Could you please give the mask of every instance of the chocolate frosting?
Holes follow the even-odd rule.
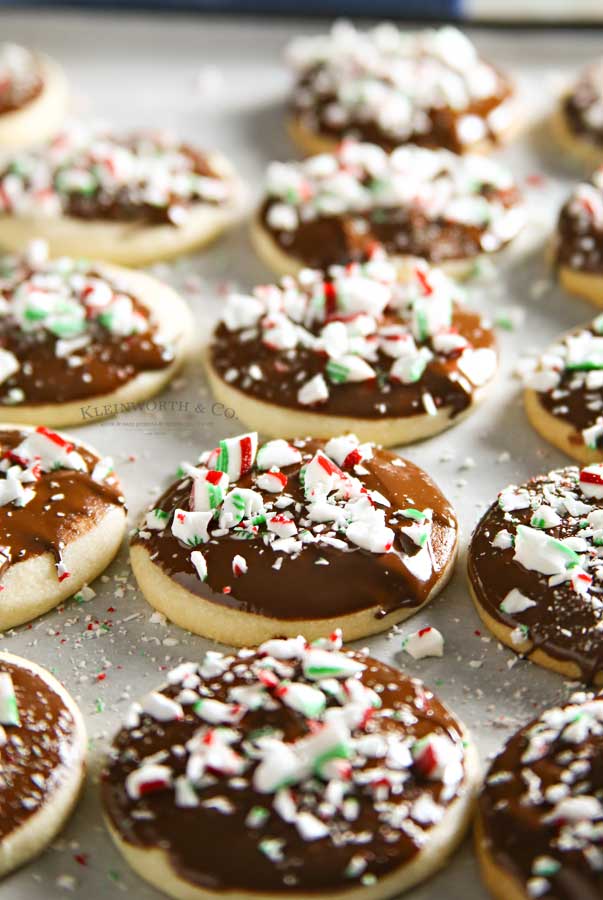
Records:
[[[157,327],[151,320],[148,308],[133,296],[126,294],[132,301],[134,311],[146,320],[147,328],[143,331],[126,336],[113,333],[93,319],[87,323],[86,332],[90,339],[86,346],[64,357],[56,355],[57,338],[45,329],[26,332],[8,315],[0,317],[0,346],[14,354],[20,364],[19,370],[0,384],[0,405],[15,406],[15,390],[21,398],[18,402],[33,405],[66,403],[100,397],[112,393],[142,373],[159,371],[168,367],[174,360],[173,350],[157,340]],[[9,302],[12,291],[0,289],[0,298],[5,297]],[[107,279],[93,270],[85,274],[95,278]],[[73,365],[73,357],[77,357],[81,364]],[[33,273],[25,272],[23,281]]]
[[[338,141],[350,136],[360,140],[379,145],[389,152],[405,142],[432,149],[444,148],[460,154],[467,149],[467,144],[460,139],[457,128],[460,119],[470,115],[481,119],[485,130],[485,139],[498,143],[498,135],[488,122],[489,114],[513,96],[513,90],[508,80],[500,72],[496,72],[497,80],[496,94],[472,101],[459,111],[445,105],[422,110],[422,129],[413,131],[403,138],[397,137],[380,127],[377,121],[352,115],[351,119],[340,125],[334,122],[325,113],[332,104],[338,102],[334,91],[321,91],[313,96],[310,107],[296,99],[319,81],[325,69],[324,65],[317,65],[301,77],[290,105],[291,114],[302,126],[325,137]]]
[[[332,264],[344,264],[365,259],[376,242],[382,246],[388,254],[421,257],[434,264],[461,259],[470,259],[482,253],[481,239],[488,226],[469,225],[442,218],[431,219],[417,208],[393,207],[354,212],[339,216],[320,215],[311,220],[301,222],[294,231],[275,230],[268,224],[267,215],[270,208],[281,202],[276,198],[267,197],[259,210],[259,226],[266,231],[282,252],[293,257],[306,267],[323,269]],[[506,209],[520,202],[520,195],[516,188],[497,191],[487,186],[480,192],[489,199],[498,199]]]
[[[599,275],[603,273],[603,229],[589,216],[577,215],[573,205],[573,201],[571,197],[561,209],[558,220],[555,242],[555,260],[557,265],[592,274]]]
[[[312,411],[322,414],[363,418],[404,417],[425,414],[422,398],[425,393],[431,394],[437,409],[448,409],[451,419],[470,406],[475,389],[458,368],[458,354],[432,359],[419,381],[409,384],[390,381],[387,375],[393,360],[378,350],[377,361],[371,363],[377,374],[377,379],[332,386],[326,402],[313,406]],[[300,346],[293,354],[287,351],[275,351],[258,339],[250,340],[220,323],[216,329],[210,349],[211,366],[223,377],[234,370],[238,373],[235,378],[227,377],[228,384],[259,400],[294,409],[308,410],[298,399],[300,384],[318,374],[325,374],[328,359],[325,355]],[[451,326],[475,348],[495,348],[494,332],[485,327],[480,316],[456,305]],[[249,366],[259,365],[264,378],[258,379],[248,377]],[[396,323],[395,316],[385,316],[383,324]],[[318,322],[313,330],[316,335],[325,322]]]
[[[21,109],[38,97],[41,93],[44,86],[43,78],[39,75],[34,75],[28,82],[25,90],[19,90],[19,93],[13,91],[11,83],[5,84],[0,84],[0,115],[17,111]]]
[[[526,887],[532,879],[541,881],[538,894],[534,883],[531,895],[551,900],[598,900],[603,894],[603,869],[600,864],[601,850],[601,823],[560,820],[543,821],[554,813],[557,798],[601,795],[603,791],[603,737],[599,726],[599,733],[588,732],[582,739],[570,740],[558,733],[557,716],[568,710],[575,722],[583,716],[580,697],[589,703],[593,695],[579,695],[576,703],[567,704],[559,710],[548,710],[541,719],[535,719],[512,736],[490,767],[478,805],[485,841],[485,848],[496,864]],[[536,725],[540,733],[546,728],[549,735],[543,739],[546,749],[538,752],[539,758],[531,759],[531,732]]]
[[[76,725],[72,714],[60,696],[39,676],[23,665],[14,664],[0,654],[0,672],[10,674],[14,686],[21,725],[3,725],[7,741],[0,745],[0,843],[38,812],[43,805],[52,802],[52,796],[65,780],[66,767],[71,767],[76,733]]]
[[[575,663],[584,681],[592,681],[603,668],[603,633],[601,629],[602,613],[598,606],[576,592],[568,580],[552,588],[548,583],[548,576],[526,568],[514,558],[514,547],[503,549],[492,546],[492,541],[500,530],[514,531],[518,524],[529,525],[535,507],[548,503],[545,493],[546,488],[575,491],[579,472],[578,467],[571,466],[531,479],[524,487],[529,490],[532,502],[530,507],[505,513],[497,501],[492,504],[479,522],[472,536],[468,557],[468,572],[471,585],[480,606],[502,627],[521,630],[518,643],[528,638],[535,649],[539,649],[557,661]],[[499,607],[507,595],[514,588],[537,603],[519,613],[507,614]],[[560,539],[579,535],[581,527],[576,519],[562,518],[560,525],[546,530],[548,536]],[[588,497],[588,503],[595,509],[603,509],[603,501]]]
[[[255,829],[245,823],[251,808],[271,806],[272,796],[258,793],[249,783],[254,765],[240,779],[210,778],[210,783],[196,789],[201,804],[192,808],[176,807],[172,790],[151,793],[133,801],[125,788],[125,779],[145,757],[155,754],[178,775],[186,770],[184,746],[203,725],[188,706],[181,721],[159,722],[145,713],[134,730],[122,729],[117,735],[101,784],[103,806],[112,826],[127,844],[144,849],[164,850],[177,876],[197,887],[213,892],[244,891],[286,893],[297,891],[318,896],[358,886],[358,880],[344,874],[352,859],[359,854],[367,860],[367,885],[412,861],[420,850],[418,835],[429,841],[429,827],[407,829],[385,825],[377,810],[387,804],[377,804],[370,785],[349,788],[359,802],[358,817],[351,823],[337,813],[328,827],[339,839],[304,840],[294,826],[272,811],[266,825]],[[370,720],[369,732],[381,734],[394,732],[419,739],[434,732],[448,736],[458,748],[462,744],[462,726],[428,689],[391,667],[355,652],[352,656],[368,665],[361,678],[365,686],[376,689],[384,705]],[[305,718],[281,704],[274,710],[249,711],[236,727],[248,741],[258,737],[263,729],[277,729],[288,743],[310,733]],[[394,802],[411,803],[425,792],[437,803],[447,807],[465,788],[464,778],[445,800],[441,783],[411,771],[399,796],[390,795]],[[249,684],[249,668],[257,656],[231,657],[226,679],[211,678],[209,696],[224,702],[231,687]],[[274,863],[263,854],[259,845],[267,838],[284,841],[284,860]],[[217,796],[233,806],[228,814],[210,806],[209,801]],[[162,688],[164,695],[175,698],[181,688],[178,684]],[[383,761],[367,758],[362,769],[369,770]],[[297,663],[292,680],[300,680],[301,666]],[[238,740],[232,748],[240,752]]]
[[[562,100],[562,109],[568,127],[578,138],[587,140],[596,146],[603,147],[603,121],[598,125],[594,123],[601,120],[600,115],[592,116],[592,108],[597,107],[599,111],[603,106],[602,74],[603,70],[603,64],[599,61],[592,64],[585,69],[571,92]]]
[[[126,188],[115,195],[106,195],[99,191],[89,194],[75,192],[66,194],[64,206],[64,214],[80,219],[89,220],[98,219],[121,222],[143,222],[148,225],[174,224],[169,215],[169,210],[172,200],[168,200],[167,205],[156,205],[141,201]],[[217,179],[223,176],[213,170],[206,155],[189,144],[181,144],[176,149],[191,161],[193,174]],[[134,147],[137,141],[137,135],[123,141],[125,147]],[[217,202],[205,198],[203,202],[212,205]],[[178,198],[173,198],[173,203],[179,203]]]
[[[453,509],[427,474],[409,461],[394,466],[397,455],[376,447],[373,458],[362,462],[368,473],[358,477],[368,489],[380,491],[391,503],[391,512],[409,507],[434,510],[430,552],[420,549],[400,530],[409,520],[390,525],[396,534],[393,551],[381,555],[357,548],[346,551],[322,544],[309,544],[295,557],[274,553],[260,538],[241,542],[229,533],[202,545],[208,571],[207,581],[201,582],[190,557],[191,549],[177,540],[170,530],[175,508],[189,509],[190,479],[176,481],[154,505],[170,515],[164,531],[138,532],[131,543],[145,548],[156,565],[183,588],[218,605],[288,621],[331,618],[377,607],[379,618],[397,609],[413,610],[424,603],[450,561],[457,541],[457,523]],[[304,498],[298,475],[301,465],[308,462],[323,442],[308,439],[295,444],[302,450],[303,462],[281,469],[288,478],[287,493],[301,502]],[[248,566],[247,573],[235,579],[232,567],[233,556],[244,553]],[[239,487],[258,489],[250,473],[236,482]],[[281,569],[273,569],[276,558],[282,559]],[[273,500],[275,495],[261,492],[266,500]],[[317,563],[320,559],[328,560],[328,565]]]
[[[0,208],[6,214],[27,215],[52,200],[52,215],[60,214],[87,221],[97,220],[135,225],[176,225],[180,223],[179,212],[185,217],[188,211],[199,204],[213,206],[222,204],[230,199],[230,191],[223,173],[218,172],[206,154],[187,143],[163,142],[162,137],[143,132],[134,132],[121,137],[92,132],[87,143],[82,144],[77,133],[66,132],[57,136],[51,144],[22,158],[19,154],[5,161],[0,170]],[[191,167],[176,173],[184,183],[182,194],[178,192],[177,181],[168,181],[169,169],[157,176],[152,170],[124,182],[113,177],[114,168],[119,169],[119,162],[112,158],[116,149],[130,151],[136,159],[140,147],[147,155],[147,170],[149,153],[146,145],[150,142],[155,156],[164,151],[186,158]],[[191,176],[198,176],[220,182],[225,187],[224,194],[204,188],[201,196],[197,190],[187,194],[186,178]],[[17,200],[8,192],[2,190],[5,177],[17,182]],[[104,169],[112,174],[105,182],[98,173],[100,167],[96,153],[103,159]],[[37,167],[38,182],[44,178],[44,192],[31,178]],[[75,180],[64,177],[76,174]]]
[[[102,482],[94,481],[90,475],[100,458],[89,450],[76,444],[75,448],[87,464],[88,472],[82,472],[69,469],[58,469],[41,475],[35,483],[35,496],[23,507],[18,507],[11,503],[0,506],[0,550],[5,561],[0,566],[0,576],[13,564],[50,552],[58,563],[61,557],[61,546],[88,531],[113,506],[123,507],[124,503],[120,484],[114,475]],[[0,430],[0,450],[2,456],[15,447],[27,436],[28,431],[15,430]]]
[[[601,417],[603,409],[600,389],[588,389],[583,378],[577,386],[576,372],[566,368],[559,373],[560,377],[559,384],[552,390],[538,392],[538,399],[541,404],[551,415],[570,426],[575,432],[570,439],[577,445],[584,445],[583,431],[593,426]],[[588,331],[599,336],[595,328],[586,326],[582,331]],[[597,442],[599,446],[603,440],[603,436]]]

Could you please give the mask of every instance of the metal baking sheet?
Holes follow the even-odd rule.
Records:
[[[531,430],[522,411],[519,384],[512,376],[519,359],[593,314],[588,304],[565,295],[551,283],[541,249],[506,265],[500,276],[488,267],[470,287],[473,302],[494,321],[512,319],[513,330],[498,329],[503,365],[491,397],[473,417],[445,434],[402,452],[426,468],[455,504],[462,524],[462,551],[455,576],[441,597],[394,634],[385,634],[368,642],[376,656],[424,679],[469,724],[484,762],[516,728],[543,707],[568,696],[572,685],[503,649],[480,624],[465,587],[464,552],[473,524],[500,488],[566,462]],[[294,34],[327,28],[326,23],[260,20],[18,11],[0,12],[1,37],[36,46],[57,57],[65,65],[74,91],[76,113],[97,116],[120,127],[165,125],[206,146],[218,146],[233,158],[249,184],[252,200],[259,194],[264,167],[272,159],[288,159],[295,153],[283,130],[283,105],[290,81],[281,61],[282,47]],[[185,658],[199,658],[210,643],[161,620],[144,601],[133,583],[125,550],[95,586],[97,595],[85,605],[70,603],[28,626],[0,636],[0,647],[47,665],[68,687],[85,713],[90,737],[90,775],[82,801],[61,838],[46,853],[0,885],[0,900],[44,900],[72,895],[95,900],[127,892],[133,900],[148,900],[161,896],[134,875],[111,844],[102,824],[96,781],[105,748],[130,700],[162,681],[164,671]],[[482,53],[516,75],[529,127],[514,145],[502,153],[529,194],[531,235],[541,244],[549,232],[561,201],[578,172],[555,154],[539,121],[549,110],[560,88],[578,67],[601,51],[598,32],[473,32]],[[77,435],[114,457],[125,488],[132,527],[148,502],[168,483],[178,464],[242,428],[235,411],[214,405],[199,365],[194,363],[158,402],[106,422],[96,422],[90,408]],[[153,270],[181,290],[194,311],[201,340],[206,338],[220,308],[220,298],[230,283],[247,288],[270,277],[250,248],[244,225],[204,253]],[[414,900],[484,900],[470,839],[441,873],[408,895]],[[429,622],[445,635],[445,657],[415,662],[401,650],[401,635]]]

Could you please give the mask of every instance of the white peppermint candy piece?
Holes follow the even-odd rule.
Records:
[[[131,799],[137,800],[144,796],[170,788],[172,785],[173,778],[172,771],[169,766],[156,764],[143,763],[139,768],[135,769],[126,777],[125,784],[126,792]]]
[[[0,383],[3,383],[20,369],[20,364],[16,356],[10,351],[0,348]]]
[[[197,572],[198,576],[201,581],[205,581],[207,577],[207,563],[201,551],[196,550],[191,553],[190,559]]]
[[[26,438],[12,451],[15,457],[28,463],[38,461],[43,471],[51,471],[59,468],[72,469],[78,471],[87,471],[87,466],[81,455],[75,451],[73,444],[59,434],[40,425],[36,430],[28,434]]]
[[[355,274],[351,275],[345,274],[341,278],[337,278],[334,283],[337,300],[337,308],[349,315],[363,313],[376,317],[380,317],[391,298],[391,287],[376,280]]]
[[[597,421],[594,425],[582,430],[582,434],[585,445],[591,449],[599,449],[599,444],[603,436],[603,420],[601,421]]]
[[[294,349],[298,343],[298,330],[295,324],[285,315],[281,313],[276,313],[265,318],[262,322],[262,342],[270,348],[277,351]]]
[[[516,510],[530,508],[530,498],[529,493],[526,489],[513,486],[509,486],[499,494],[498,503],[501,509],[505,512],[510,512]]]
[[[580,557],[566,542],[552,538],[542,531],[523,525],[518,525],[515,541],[515,548],[514,559],[522,564],[527,569],[537,571],[545,575],[555,575],[564,574],[571,565],[580,564]]]
[[[0,506],[6,505],[12,503],[19,507],[24,507],[32,500],[36,492],[32,489],[25,489],[20,477],[23,471],[18,467],[13,466],[7,471],[4,478],[0,478]]]
[[[212,468],[226,473],[231,481],[236,481],[252,469],[257,450],[258,437],[256,431],[234,437],[221,440],[218,449],[217,457],[212,460]]]
[[[442,657],[444,649],[444,640],[443,636],[439,630],[431,626],[427,626],[411,634],[403,640],[402,647],[405,651],[415,659],[421,659],[427,657]]]
[[[232,567],[233,573],[237,578],[241,575],[246,574],[248,570],[248,564],[245,558],[238,554],[233,557],[232,563]]]
[[[255,327],[265,312],[264,306],[262,302],[256,298],[250,295],[243,295],[234,293],[229,295],[227,298],[222,320],[229,331],[235,331]]]
[[[358,355],[351,354],[347,354],[337,358],[332,358],[327,362],[326,371],[330,381],[336,384],[349,383],[359,383],[376,378],[376,372],[367,362]]]
[[[326,401],[329,397],[329,390],[322,374],[319,373],[303,385],[298,392],[297,396],[298,402],[302,405],[314,405]]]
[[[241,719],[245,713],[245,709],[237,704],[229,704],[210,698],[200,698],[193,706],[194,713],[209,724],[215,725],[222,724],[237,724]]]
[[[257,468],[261,470],[268,470],[275,467],[280,469],[301,462],[302,457],[300,451],[283,439],[275,439],[264,444],[257,452]]]
[[[113,461],[112,457],[107,456],[100,459],[95,465],[91,475],[92,480],[98,483],[103,483],[114,471]]]
[[[546,529],[558,526],[562,521],[561,517],[549,506],[545,504],[541,504],[534,512],[530,521],[530,525],[535,528]]]
[[[220,511],[219,527],[229,529],[234,527],[242,521],[253,517],[262,513],[264,509],[264,504],[262,496],[260,493],[251,489],[241,488],[235,488],[228,493],[225,498]]]
[[[511,548],[513,545],[513,538],[510,532],[505,529],[500,529],[492,540],[492,546],[502,550]]]
[[[591,822],[603,818],[603,805],[596,797],[587,795],[582,796],[568,797],[559,801],[554,808],[543,820],[546,823],[553,822],[568,822],[573,823],[582,822]]]
[[[256,480],[257,487],[271,493],[279,493],[283,491],[287,484],[288,480],[287,476],[279,471],[269,471],[259,475]]]
[[[430,780],[437,780],[442,781],[446,784],[455,784],[463,778],[463,768],[460,756],[460,750],[446,735],[433,733],[415,742],[411,748],[411,752],[414,764],[418,771]]]
[[[305,773],[302,769],[300,761],[292,745],[279,741],[272,741],[267,746],[262,759],[253,774],[253,788],[260,793],[273,793],[288,784],[296,783],[303,778]]]
[[[395,359],[402,357],[417,355],[417,348],[414,339],[402,325],[390,325],[379,329],[378,335],[380,349],[388,356]]]
[[[359,439],[353,434],[337,437],[329,439],[325,447],[325,451],[326,455],[342,468],[350,468],[359,463],[364,459],[372,458],[372,448],[370,444],[366,444],[360,445]]]
[[[208,527],[214,515],[213,511],[190,511],[179,509],[175,509],[172,524],[172,533],[176,538],[189,546],[193,547],[203,543],[206,543],[209,539]]]
[[[258,649],[259,653],[265,655],[270,656],[278,660],[289,660],[300,659],[304,654],[306,645],[306,641],[304,637],[300,635],[298,637],[287,639],[271,639],[261,644]]]
[[[392,529],[377,522],[375,524],[360,520],[350,523],[346,530],[346,538],[352,543],[362,548],[371,552],[380,554],[390,552],[392,549],[395,535]]]
[[[266,524],[269,531],[275,533],[277,537],[285,539],[293,537],[298,531],[295,521],[285,514],[280,513],[276,514],[272,514],[267,517]]]
[[[147,694],[140,702],[141,711],[158,721],[163,722],[181,720],[184,716],[184,712],[180,703],[172,699],[157,691],[154,691]]]
[[[366,666],[344,653],[337,651],[324,649],[319,647],[312,647],[304,654],[303,663],[303,669],[305,677],[311,680],[318,680],[332,678],[348,678],[365,670]]]
[[[191,510],[204,512],[217,509],[223,501],[229,484],[229,476],[224,472],[190,467],[188,474],[192,476],[192,482],[190,502]]]
[[[20,718],[17,700],[13,682],[10,673],[0,673],[0,725],[5,726],[20,726]]]
[[[433,357],[432,352],[426,347],[422,347],[414,353],[398,357],[390,369],[390,378],[401,382],[407,384],[415,383],[420,380],[427,366]]]
[[[304,492],[307,498],[313,498],[319,496],[325,496],[338,487],[344,477],[340,469],[322,450],[318,450],[312,459],[303,469],[303,482]]]
[[[500,608],[503,613],[510,615],[522,612],[536,605],[536,602],[529,598],[516,588],[509,591],[501,603]]]
[[[603,499],[603,464],[599,463],[595,463],[580,470],[579,479],[579,483],[582,494],[588,498],[597,499]]]
[[[323,713],[326,706],[326,697],[322,691],[309,685],[299,682],[292,683],[284,683],[277,688],[275,692],[276,694],[286,706],[301,713],[307,718],[312,719],[316,719]]]

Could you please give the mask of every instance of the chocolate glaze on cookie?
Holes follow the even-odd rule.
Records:
[[[448,27],[412,35],[404,34],[392,25],[381,25],[368,32],[358,32],[348,23],[336,23],[329,35],[295,39],[286,53],[299,78],[289,107],[293,120],[312,134],[337,141],[350,136],[391,150],[400,145],[410,143],[429,148],[444,148],[459,154],[484,141],[496,142],[501,132],[511,124],[512,112],[505,107],[513,96],[513,87],[504,75],[480,59],[469,40],[456,29]]]
[[[594,450],[603,449],[603,316],[597,316],[588,327],[577,329],[557,341],[535,362],[535,367],[525,378],[525,386],[537,392],[539,401],[545,410],[561,422],[571,427],[573,433],[569,439],[577,446],[586,446]]]
[[[479,606],[499,625],[511,630],[511,644],[523,652],[539,649],[556,661],[576,664],[584,681],[592,681],[603,670],[603,604],[599,598],[603,576],[603,492],[602,466],[596,464],[582,469],[572,466],[539,476],[519,487],[512,485],[505,489],[479,522],[471,541],[468,559],[469,579]]]
[[[446,151],[434,151],[410,146],[400,148],[389,155],[376,145],[345,141],[335,154],[320,154],[301,163],[274,163],[268,168],[267,195],[260,208],[258,222],[282,252],[309,268],[326,268],[331,265],[363,260],[376,242],[381,244],[389,255],[422,257],[435,264],[457,260],[465,260],[501,249],[517,235],[523,225],[524,217],[520,194],[511,175],[492,161],[478,156],[459,157]]]
[[[65,544],[86,532],[113,506],[124,507],[120,484],[112,470],[111,459],[101,459],[89,450],[43,428],[34,430],[0,429],[0,541],[0,576],[14,564],[50,552],[56,561],[58,579],[62,581],[69,577],[62,563],[62,550]],[[54,450],[68,461],[51,460]]]
[[[603,61],[597,61],[586,68],[569,94],[563,99],[562,108],[569,129],[579,139],[586,140],[596,146],[603,148]]]
[[[547,710],[514,735],[490,766],[478,804],[479,818],[483,834],[482,848],[495,865],[518,881],[528,896],[554,900],[595,900],[603,895],[603,808],[601,801],[603,790],[603,699],[592,694],[581,693],[573,696],[567,705]]]
[[[19,664],[0,654],[0,678],[10,676],[10,683],[2,682],[0,737],[0,843],[29,821],[44,805],[52,803],[53,794],[65,781],[66,770],[75,765],[74,754],[81,751],[76,745],[77,727],[72,713],[63,699],[41,675],[29,669],[25,663]],[[10,705],[12,686],[18,717],[18,724],[14,724],[14,715],[5,715],[5,704]]]
[[[366,263],[330,268],[328,274],[305,270],[298,279],[284,278],[278,286],[260,286],[251,297],[230,296],[210,347],[211,366],[230,385],[240,390],[242,394],[283,407],[362,419],[426,415],[444,408],[452,419],[470,405],[477,390],[492,378],[496,367],[495,337],[479,316],[463,305],[457,284],[419,260],[402,274],[377,250]],[[315,394],[305,386],[316,384]]]
[[[64,258],[55,262],[14,257],[0,257],[0,373],[0,404],[9,406],[66,403],[110,394],[143,372],[157,371],[168,367],[174,360],[174,349],[162,342],[143,298],[136,298],[119,286],[119,278],[105,275],[88,263]]]
[[[146,548],[154,564],[182,587],[221,606],[284,620],[328,619],[378,606],[379,618],[395,610],[418,607],[425,602],[451,560],[457,540],[457,524],[453,510],[431,479],[417,466],[371,444],[361,445],[350,436],[325,443],[308,439],[289,444],[273,440],[259,449],[257,461],[215,494],[205,481],[216,476],[217,452],[201,456],[201,467],[191,468],[160,497],[132,542]],[[257,437],[246,435],[222,443],[230,456]],[[210,503],[196,501],[202,490],[209,491]]]
[[[187,883],[211,892],[252,891],[260,895],[298,891],[314,895],[366,886],[411,862],[429,842],[431,829],[469,788],[462,726],[428,689],[397,670],[357,652],[341,651],[340,634],[308,646],[302,639],[268,641],[255,651],[244,650],[230,656],[209,652],[201,665],[184,663],[168,675],[168,684],[134,705],[116,739],[102,779],[102,797],[108,821],[120,839],[132,848],[164,851],[171,870]]]
[[[572,270],[597,275],[603,275],[603,168],[598,168],[592,176],[590,182],[578,184],[560,211],[555,239],[555,258],[557,265],[567,267]]]
[[[200,203],[218,207],[232,199],[232,187],[224,176],[215,170],[209,156],[163,132],[136,132],[123,136],[73,127],[59,135],[39,150],[17,153],[4,162],[0,172],[0,213],[19,216],[64,215],[81,219],[149,225],[170,224],[176,226],[185,222],[192,209]]]

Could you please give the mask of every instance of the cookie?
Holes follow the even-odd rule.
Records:
[[[75,806],[85,775],[87,741],[84,723],[76,703],[61,684],[47,671],[34,663],[5,652],[0,652],[0,878],[35,857],[56,838]]]
[[[603,683],[603,605],[600,599],[603,563],[603,464],[596,463],[581,469],[572,465],[534,478],[521,486],[511,485],[503,490],[481,519],[472,536],[468,556],[469,585],[479,615],[498,640],[540,665],[567,676],[598,684]]]
[[[553,239],[552,254],[560,283],[568,291],[586,299],[599,307],[603,307],[603,166],[594,172],[590,182],[577,185],[560,211],[555,235]]]
[[[551,122],[553,134],[560,149],[566,154],[590,168],[601,165],[603,161],[603,60],[598,60],[585,67],[574,85],[562,95],[553,113]]]
[[[80,590],[104,570],[118,551],[124,534],[126,514],[120,485],[108,457],[102,458],[92,449],[40,426],[35,429],[0,425],[0,632],[21,624],[46,612]]]
[[[53,60],[14,43],[0,42],[0,150],[12,150],[41,142],[48,139],[60,129],[66,114],[68,94],[65,76],[60,66]]]
[[[527,414],[534,428],[548,441],[578,461],[585,464],[603,460],[603,314],[587,325],[564,334],[536,360],[524,379],[526,387],[524,397]]]
[[[221,321],[213,334],[206,361],[213,394],[250,426],[268,436],[305,433],[324,439],[353,431],[359,438],[391,447],[427,438],[458,422],[477,406],[498,368],[494,334],[478,315],[464,306],[460,289],[446,275],[419,259],[396,268],[380,250],[374,250],[368,262],[330,267],[327,273],[303,269],[298,278],[284,277],[279,285],[257,287],[252,296],[229,295]]]
[[[478,803],[476,842],[483,878],[492,896],[501,900],[527,900],[532,897],[547,900],[585,900],[603,896],[602,807],[603,778],[601,759],[603,752],[603,697],[582,692],[574,695],[565,705],[548,709],[512,736],[490,766]]]
[[[444,587],[452,571],[459,532],[454,511],[432,480],[420,468],[371,443],[362,444],[351,434],[326,443],[308,438],[291,443],[279,438],[257,448],[256,433],[221,440],[219,448],[201,455],[196,466],[182,464],[180,476],[146,514],[131,542],[131,564],[139,585],[148,602],[182,628],[237,647],[277,636],[295,636],[303,631],[310,639],[341,626],[350,640],[382,631],[414,614]]]
[[[55,427],[97,421],[151,397],[166,385],[186,360],[194,323],[186,305],[172,289],[145,274],[113,266],[64,257],[49,263],[44,242],[34,242],[25,255],[0,257],[0,418],[7,422],[45,424]]]
[[[167,684],[133,704],[116,738],[100,784],[108,828],[127,861],[141,876],[172,898],[208,900],[227,896],[235,898],[309,896],[388,898],[414,886],[443,865],[463,836],[470,814],[479,771],[475,749],[461,722],[421,683],[365,654],[341,649],[341,632],[309,645],[303,637],[269,641],[256,649],[225,656],[210,650],[202,663],[183,663],[167,675]]]
[[[480,58],[472,42],[456,28],[449,26],[412,33],[401,31],[393,24],[383,23],[367,31],[358,31],[350,22],[335,22],[328,34],[296,38],[287,48],[286,57],[296,79],[288,116],[288,129],[295,143],[306,153],[333,152],[342,138],[349,137],[376,144],[389,151],[408,143],[435,149],[442,148],[457,153],[491,150],[517,129],[519,113],[513,86],[508,76]]]
[[[446,151],[403,146],[389,154],[376,145],[346,140],[335,153],[323,153],[301,162],[273,163],[268,167],[265,195],[252,227],[252,237],[259,256],[279,274],[295,274],[305,267],[326,269],[329,265],[363,260],[376,241],[396,260],[421,256],[434,265],[443,265],[454,274],[469,274],[480,257],[501,251],[519,235],[525,223],[525,207],[511,173],[494,161],[478,155],[459,156]]]
[[[175,256],[206,244],[234,222],[241,210],[241,188],[228,162],[219,154],[206,154],[164,132],[137,132],[126,135],[118,135],[83,126],[73,126],[39,149],[14,155],[0,163],[0,245],[11,251],[21,251],[32,238],[44,238],[48,243],[52,256],[83,257],[136,266]]]

